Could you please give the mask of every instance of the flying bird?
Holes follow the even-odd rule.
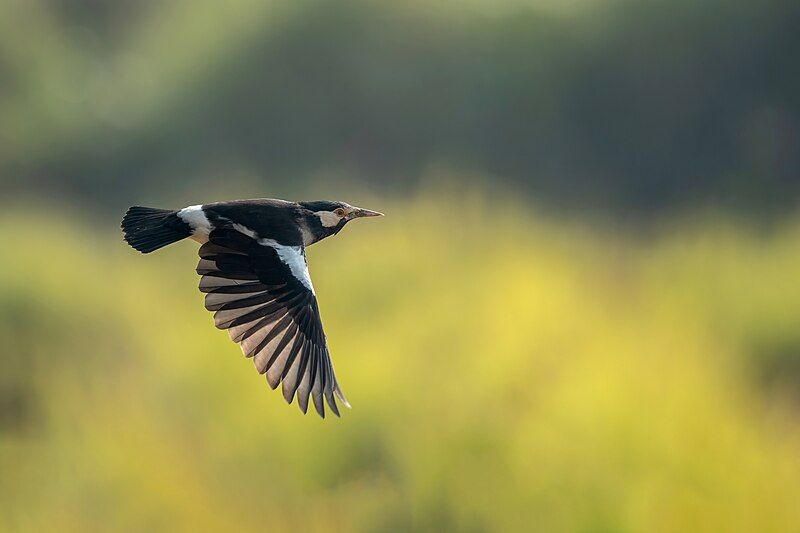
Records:
[[[188,206],[177,211],[137,206],[129,208],[121,223],[125,241],[137,251],[148,253],[187,238],[200,242],[197,272],[200,276],[199,288],[205,295],[205,308],[213,312],[216,327],[227,330],[232,340],[239,344],[245,356],[253,359],[256,368],[265,378],[273,390],[282,383],[282,394],[289,404],[296,395],[299,408],[306,414],[310,396],[319,415],[325,417],[324,398],[333,413],[339,416],[336,400],[350,407],[336,379],[320,317],[317,300],[307,265],[305,247],[336,234],[350,221],[357,218],[383,216],[378,212],[355,207],[343,202],[329,201],[292,202],[275,199],[253,199]]]

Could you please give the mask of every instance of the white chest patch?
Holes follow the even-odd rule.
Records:
[[[271,239],[261,238],[256,241],[263,246],[268,246],[275,249],[280,259],[289,267],[292,274],[307,288],[314,294],[315,293],[308,269],[302,246],[290,246],[282,245]]]
[[[202,243],[208,241],[208,236],[212,228],[210,222],[202,209],[202,205],[193,205],[180,210],[176,215],[189,225],[192,230],[192,239]]]

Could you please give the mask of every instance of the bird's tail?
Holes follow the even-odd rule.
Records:
[[[177,215],[177,211],[137,206],[133,206],[128,209],[122,221],[121,227],[123,231],[125,241],[135,249],[143,253],[148,253],[183,239],[191,235],[191,227]]]

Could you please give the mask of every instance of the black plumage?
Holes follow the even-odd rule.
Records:
[[[123,219],[122,226],[126,242],[139,251],[147,253],[190,236],[192,232],[191,227],[177,216],[177,211],[135,206],[130,208]]]
[[[308,273],[304,247],[339,232],[353,218],[381,215],[376,212],[354,207],[341,202],[322,201],[297,203],[268,199],[259,199],[191,206],[178,211],[136,207],[129,209],[122,223],[126,241],[138,250],[146,253],[186,237],[190,237],[201,242],[197,272],[201,277],[199,287],[205,295],[205,307],[213,313],[216,327],[227,330],[232,340],[239,344],[245,356],[252,359],[259,373],[265,374],[270,387],[274,389],[281,383],[284,397],[290,404],[296,396],[301,411],[306,412],[310,397],[319,415],[325,417],[324,402],[338,416],[337,400],[349,407],[335,377],[322,325],[316,296]]]
[[[246,200],[205,204],[203,209],[212,224],[222,226],[227,222],[243,225],[256,233],[261,237],[273,239],[280,244],[294,246],[303,245],[301,222],[310,216],[310,212],[301,208],[300,204],[270,199],[261,199],[257,200]]]

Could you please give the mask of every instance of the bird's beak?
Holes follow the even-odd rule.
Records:
[[[384,216],[383,213],[366,209],[359,208],[355,208],[355,210],[350,214],[349,218],[351,219],[363,217],[371,217]]]

